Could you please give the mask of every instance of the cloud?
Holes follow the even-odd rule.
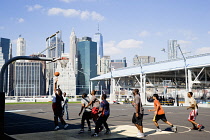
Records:
[[[56,8],[52,8],[48,10],[48,15],[52,16],[55,15],[61,15],[67,17],[79,17],[79,18],[84,20],[86,19],[90,19],[94,20],[101,21],[105,19],[104,16],[103,16],[100,14],[94,11],[90,12],[92,11],[83,11],[72,9],[66,9]]]
[[[128,39],[130,40],[123,40],[119,42],[117,46],[120,48],[141,48],[141,44],[143,44],[143,41],[139,41],[132,39]]]
[[[105,55],[115,55],[123,53],[123,51],[119,48],[116,46],[116,42],[114,41],[110,41],[105,43],[104,44],[104,51]]]
[[[200,48],[196,50],[196,54],[199,54],[210,53],[210,47],[203,47],[201,48]]]
[[[123,40],[117,43],[116,41],[111,41],[104,43],[104,49],[105,55],[116,55],[123,54],[125,50],[126,51],[129,51],[126,49],[135,48],[139,48],[143,47],[141,46],[143,43],[143,41],[140,41],[132,39],[127,39],[129,40]]]
[[[5,29],[4,26],[0,26],[0,30],[1,30]]]
[[[25,20],[23,18],[19,18],[17,19],[18,23],[23,23]]]
[[[78,0],[59,0],[66,3],[68,3],[73,2]]]
[[[147,31],[143,31],[139,33],[140,38],[141,37],[145,37],[150,35],[151,34]]]
[[[32,11],[41,9],[43,7],[40,5],[36,4],[32,6],[27,6],[29,5],[26,6],[28,11]]]
[[[208,34],[210,34],[210,31],[208,31]]]

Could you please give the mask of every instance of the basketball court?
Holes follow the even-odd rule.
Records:
[[[12,137],[19,140],[38,139],[48,139],[53,140],[57,139],[62,140],[69,139],[74,140],[85,139],[97,139],[95,140],[104,139],[140,139],[136,138],[137,130],[131,122],[131,120],[134,110],[131,104],[122,105],[116,104],[111,105],[111,114],[108,120],[109,125],[112,133],[106,136],[103,130],[99,135],[99,137],[91,137],[91,133],[93,134],[94,126],[92,122],[92,132],[88,132],[86,128],[84,134],[78,134],[80,127],[81,118],[78,114],[80,110],[80,104],[69,104],[69,110],[70,120],[66,121],[70,126],[64,130],[62,125],[60,123],[60,128],[58,131],[54,131],[53,114],[51,108],[51,104],[19,104],[17,105],[6,105],[5,124],[5,132]],[[159,122],[162,132],[155,132],[156,129],[152,121],[153,116],[153,112],[148,112],[147,110],[152,108],[152,106],[145,106],[145,113],[143,123],[144,127],[144,131],[146,136],[144,139],[169,139],[173,140],[178,139],[200,139],[208,139],[210,135],[210,124],[209,120],[210,114],[207,112],[210,112],[210,108],[199,108],[199,115],[196,122],[203,124],[205,127],[205,129],[201,131],[190,130],[191,124],[187,120],[189,109],[187,112],[186,107],[164,107],[166,114],[167,119],[172,123],[178,127],[178,133],[172,132],[169,126],[160,121]]]

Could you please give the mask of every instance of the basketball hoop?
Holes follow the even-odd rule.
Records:
[[[62,58],[56,60],[61,64],[62,69],[63,68],[66,68],[68,61],[69,63],[69,58],[65,57],[60,57]]]
[[[171,80],[163,80],[163,82],[162,83],[164,88],[171,87],[172,85]]]

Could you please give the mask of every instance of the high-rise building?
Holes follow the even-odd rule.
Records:
[[[76,48],[77,40],[74,30],[72,30],[70,37],[70,55],[69,53],[70,57],[69,55],[70,62],[75,74],[77,73],[77,53],[76,55],[77,51]]]
[[[62,36],[61,31],[59,31],[57,32],[51,36],[46,39],[46,48],[48,48],[47,51],[47,55],[45,55],[49,58],[55,57],[56,58],[61,57],[61,54],[64,53],[64,42],[62,40]]]
[[[63,60],[58,60],[57,62],[57,66],[56,71],[60,73],[60,75],[58,77],[58,85],[60,85],[61,90],[64,92],[66,92],[67,96],[72,96],[76,95],[76,79],[75,74],[68,57],[69,57],[69,54],[65,53],[66,54],[62,54],[62,56]]]
[[[14,83],[14,95],[17,96],[32,96],[30,97],[37,96],[46,95],[45,86],[44,88],[45,83],[45,79],[44,74],[42,70],[44,68],[42,68],[43,66],[41,62],[16,62],[15,64]]]
[[[137,65],[150,63],[155,62],[155,57],[147,56],[139,56],[135,55],[133,59],[133,65],[136,66]]]
[[[100,56],[101,59],[104,55],[103,52],[103,37],[101,33],[95,33],[93,40],[95,42],[97,42],[97,55]]]
[[[90,79],[97,76],[97,43],[92,41],[93,40],[89,37],[83,37],[82,40],[77,43],[77,53],[78,63],[77,86],[77,94],[88,93],[89,93],[90,88]]]
[[[4,62],[7,62],[9,58],[9,53],[10,43],[10,39],[2,38],[0,38],[0,47],[2,51],[3,55]],[[4,79],[4,91],[7,92],[8,82],[8,69],[6,69]]]
[[[14,64],[12,62],[8,67],[8,96],[14,96],[13,84],[13,80],[14,76],[13,78],[14,73],[13,72],[14,68]],[[9,59],[13,58],[12,57],[12,43],[10,43],[9,55]]]
[[[100,64],[99,62],[100,66],[100,74],[99,72],[100,75],[105,74],[109,72],[110,72],[110,67],[111,69],[110,63],[111,61],[110,56],[103,56],[100,60]]]
[[[47,38],[46,39],[46,45],[47,51],[46,56],[49,58],[60,58],[62,54],[63,52],[64,54],[64,42],[62,40],[62,36],[61,31],[57,31],[56,33]],[[52,95],[53,93],[53,77],[56,67],[57,67],[57,63],[47,63],[46,67],[47,73],[46,71],[47,75],[47,84],[46,82],[47,89],[49,93],[49,95]]]
[[[111,68],[112,69],[116,69],[120,68],[127,67],[126,57],[125,57],[122,59],[111,60],[110,64]]]
[[[101,67],[102,65],[100,63],[102,57],[104,56],[103,51],[103,37],[101,33],[99,31],[99,25],[98,28],[98,33],[95,33],[94,38],[93,36],[93,41],[96,42],[97,42],[97,73],[99,76],[101,72],[99,71],[101,71]]]
[[[3,57],[2,48],[1,46],[0,49],[0,68],[2,68],[2,67],[5,63],[5,61]]]
[[[176,59],[177,57],[177,49],[178,43],[177,45],[177,40],[169,40],[168,43],[168,59]]]
[[[15,51],[17,51],[16,55],[19,56],[25,56],[26,54],[26,43],[25,39],[20,36],[19,37],[17,40],[17,50]]]

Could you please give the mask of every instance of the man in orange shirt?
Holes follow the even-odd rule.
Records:
[[[161,129],[159,127],[158,123],[157,123],[160,119],[164,122],[171,126],[174,132],[176,133],[177,131],[177,127],[172,124],[168,121],[167,121],[164,110],[163,109],[158,99],[158,94],[154,94],[153,96],[154,102],[154,108],[153,110],[149,109],[148,111],[150,112],[151,111],[155,111],[154,113],[155,115],[153,119],[153,121],[156,127],[157,127],[156,132],[161,132]]]

